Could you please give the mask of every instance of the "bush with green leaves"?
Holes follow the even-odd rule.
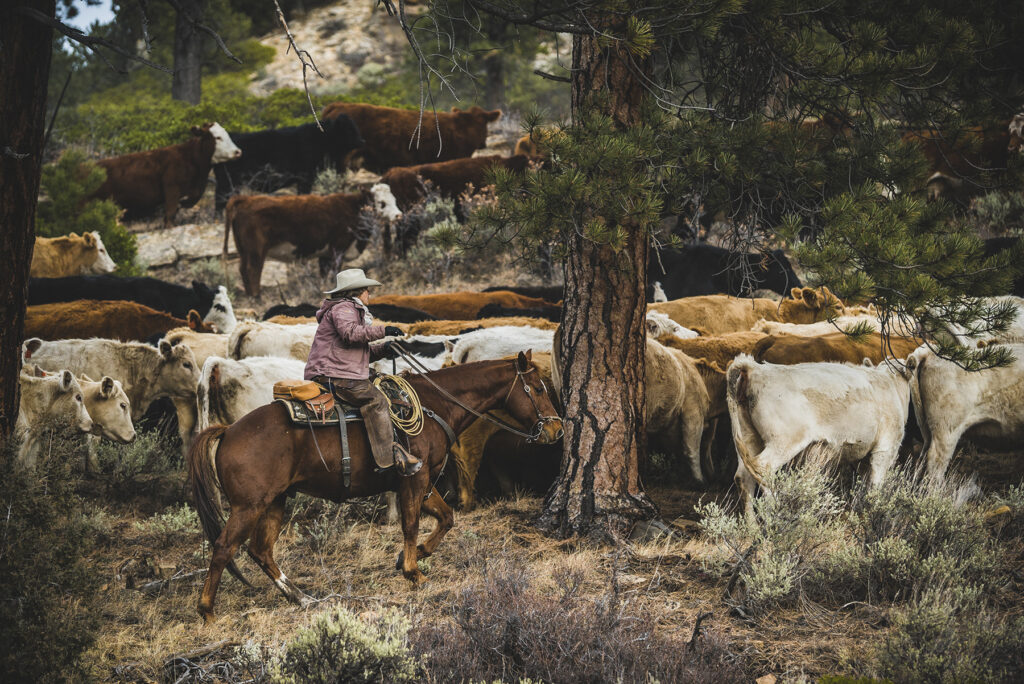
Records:
[[[130,491],[136,488],[137,480],[148,475],[159,475],[177,472],[181,465],[181,452],[176,443],[166,437],[157,430],[139,430],[135,440],[128,444],[120,444],[102,439],[97,443],[96,452],[100,474],[111,488]]]
[[[168,546],[188,537],[198,537],[201,531],[198,515],[194,509],[187,504],[182,503],[179,507],[172,507],[143,521],[135,521],[134,528],[138,531],[153,537],[159,546]]]
[[[421,667],[409,648],[408,637],[411,624],[407,617],[394,609],[382,610],[366,621],[344,607],[337,606],[316,616],[310,626],[302,630],[285,646],[284,653],[273,669],[271,681],[277,684],[332,684],[336,682],[409,682],[422,681]]]
[[[135,236],[117,221],[122,211],[112,200],[85,200],[105,181],[105,170],[88,161],[80,150],[68,150],[58,161],[43,168],[41,180],[43,198],[38,207],[36,221],[36,235],[44,237],[54,237],[73,233],[81,234],[94,231],[99,233],[109,255],[117,265],[116,275],[141,275],[141,270],[136,263],[137,243]]]
[[[978,227],[996,235],[1020,236],[1024,231],[1024,192],[1016,191],[1003,192],[995,191],[977,198],[972,204],[973,218]]]
[[[86,560],[93,540],[80,499],[73,493],[77,482],[72,464],[78,462],[79,440],[55,440],[45,449],[35,471],[27,471],[16,463],[13,443],[0,449],[0,501],[3,507],[0,540],[0,645],[0,667],[9,681],[84,681],[88,679],[81,656],[93,643],[98,633],[99,610],[96,599],[101,577],[96,566]]]

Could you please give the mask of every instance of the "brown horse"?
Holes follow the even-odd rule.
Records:
[[[417,560],[431,555],[453,524],[452,511],[431,483],[440,473],[451,445],[441,424],[425,415],[422,433],[410,439],[410,449],[428,465],[412,477],[399,477],[391,471],[377,472],[363,425],[355,422],[347,424],[351,461],[350,486],[344,486],[339,431],[336,425],[311,429],[290,423],[285,407],[276,402],[259,408],[229,426],[212,426],[197,436],[189,452],[188,466],[198,512],[213,549],[210,568],[197,609],[208,623],[214,619],[214,604],[219,581],[225,568],[244,581],[232,561],[241,544],[251,539],[247,552],[289,600],[302,604],[309,600],[278,568],[272,552],[282,524],[287,495],[299,492],[337,502],[398,490],[404,545],[396,565],[415,586],[425,581]],[[511,360],[471,363],[406,378],[420,396],[423,407],[432,410],[458,435],[477,418],[470,410],[482,413],[501,406],[522,425],[534,425],[530,438],[545,444],[561,438],[562,424],[530,359],[530,351]],[[213,504],[218,480],[232,510],[222,531],[220,510]],[[421,512],[438,520],[436,530],[417,547]]]

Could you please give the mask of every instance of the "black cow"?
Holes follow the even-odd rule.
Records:
[[[385,304],[375,304],[371,303],[368,308],[374,317],[392,323],[413,323],[437,319],[433,316],[417,309]],[[282,304],[271,307],[264,313],[263,320],[267,320],[273,316],[282,315],[297,317],[314,317],[319,308],[317,305],[303,304],[292,306]]]
[[[83,299],[133,301],[180,318],[186,318],[191,308],[205,317],[212,305],[215,292],[205,284],[194,280],[191,288],[162,281],[149,277],[121,277],[110,275],[87,275],[56,278],[31,278],[29,284],[28,305],[75,301]]]
[[[563,286],[493,286],[482,290],[483,292],[510,291],[520,295],[543,299],[554,304],[560,302],[563,298]]]
[[[1003,251],[1013,249],[1021,250],[1020,238],[1016,237],[1005,237],[1001,238],[993,238],[984,240],[984,257],[990,257]],[[1024,297],[1024,273],[1019,272],[1012,285],[1010,291],[1003,294],[1011,294],[1020,297]],[[1023,261],[1019,258],[1015,260],[1018,265]]]
[[[648,300],[650,301],[653,282],[660,281],[668,299],[672,300],[685,297],[714,294],[726,294],[736,296],[747,296],[754,290],[767,288],[785,296],[795,287],[803,286],[783,252],[777,249],[764,254],[734,252],[715,246],[701,244],[681,249],[651,249],[649,256],[648,273]]]
[[[493,303],[484,306],[477,312],[476,319],[508,317],[521,317],[540,318],[555,322],[559,322],[561,318],[562,307],[553,305],[551,306],[523,308],[503,307],[498,304]]]
[[[351,151],[365,144],[354,122],[347,116],[341,115],[336,118],[322,121],[324,131],[320,131],[314,123],[299,126],[248,133],[230,133],[232,140],[242,151],[241,158],[214,166],[216,181],[215,207],[219,212],[226,204],[228,199],[244,185],[259,193],[269,193],[296,182],[299,194],[310,194],[317,172],[326,164],[340,168]]]

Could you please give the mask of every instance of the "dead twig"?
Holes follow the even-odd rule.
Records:
[[[183,574],[179,574],[167,579],[157,580],[146,583],[138,587],[139,591],[145,594],[150,595],[158,593],[168,586],[173,582],[178,582],[190,579],[194,577],[206,574],[209,569],[203,569]]]
[[[322,132],[324,130],[311,98],[307,80],[307,70],[310,69],[320,78],[324,78],[324,75],[320,72],[308,51],[300,49],[296,44],[294,38],[289,29],[278,0],[274,0],[277,15],[289,42],[289,48],[285,51],[293,50],[300,61],[302,68],[303,83],[306,96],[318,128]]]

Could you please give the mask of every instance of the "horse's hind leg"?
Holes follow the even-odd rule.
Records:
[[[424,543],[420,544],[417,548],[419,558],[429,557],[436,549],[442,539],[452,527],[454,522],[452,510],[440,495],[436,488],[432,488],[431,492],[422,504],[422,512],[436,519],[437,524],[434,530]]]
[[[425,582],[427,578],[418,568],[418,555],[417,542],[419,530],[419,523],[424,496],[430,486],[428,469],[424,468],[416,476],[403,478],[399,486],[399,501],[401,512],[401,521],[404,541],[403,550],[399,555],[396,564],[406,578],[413,582],[416,587]]]
[[[232,511],[226,525],[214,545],[210,567],[198,605],[198,611],[207,624],[215,620],[213,608],[220,579],[224,570],[236,554],[240,545],[247,539],[253,526],[260,516],[261,511],[253,509],[237,509]]]
[[[252,533],[248,551],[252,558],[271,579],[288,600],[299,605],[306,605],[310,600],[280,569],[273,557],[273,549],[279,535],[283,521],[285,509],[286,497],[282,494],[273,502],[260,519]]]

